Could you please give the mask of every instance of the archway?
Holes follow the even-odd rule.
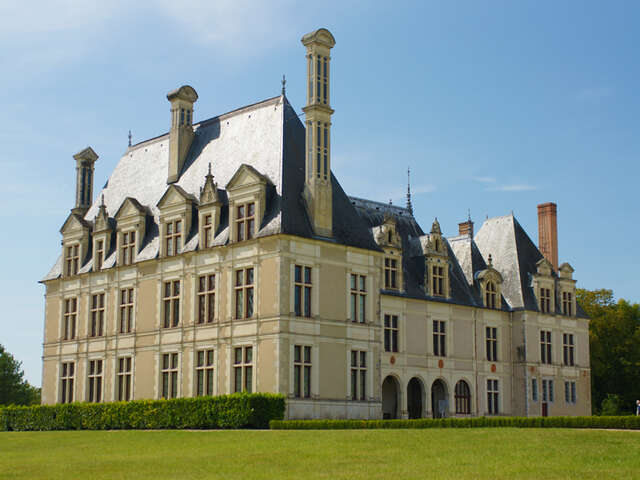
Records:
[[[408,414],[409,418],[412,419],[421,418],[423,411],[423,385],[421,380],[415,377],[413,377],[409,382],[407,386],[407,392]]]
[[[382,405],[383,419],[393,419],[398,418],[398,412],[399,386],[397,380],[392,376],[387,376],[384,380],[382,386]]]
[[[448,399],[447,390],[446,386],[442,380],[438,379],[433,382],[431,389],[432,409],[433,418],[443,418],[446,416],[448,409]]]

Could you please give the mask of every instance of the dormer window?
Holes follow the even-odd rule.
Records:
[[[485,306],[488,308],[495,309],[497,302],[497,289],[495,283],[491,281],[486,282],[485,301]]]
[[[541,312],[546,313],[551,313],[551,289],[543,287],[540,290],[540,308]]]
[[[104,252],[105,248],[104,244],[104,240],[97,240],[96,243],[96,262],[95,269],[97,270],[101,270],[103,262],[104,262]]]
[[[80,249],[79,244],[74,244],[66,247],[65,256],[65,271],[67,276],[77,275],[79,267]]]
[[[564,291],[563,293],[562,291],[562,309],[563,315],[572,316],[573,312],[572,311],[573,301],[572,297],[572,293]]]
[[[207,214],[209,215],[204,215],[203,220],[203,244],[204,248],[208,248],[212,246],[213,240],[213,233],[212,214]]]
[[[182,248],[181,242],[182,234],[182,220],[175,220],[166,223],[165,228],[165,252],[166,256],[172,256],[176,255],[180,253]]]
[[[445,294],[444,284],[445,276],[444,271],[444,267],[433,265],[432,268],[432,274],[433,296],[444,296]]]
[[[254,237],[255,221],[255,203],[252,202],[236,206],[236,237],[237,241],[249,240]]]
[[[122,233],[121,252],[121,261],[122,265],[129,265],[133,263],[135,254],[136,235],[135,231]]]
[[[398,260],[394,258],[385,257],[384,276],[384,288],[388,290],[398,290]]]

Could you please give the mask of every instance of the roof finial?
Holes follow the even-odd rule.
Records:
[[[128,147],[131,147],[132,145],[132,137],[131,130],[129,130],[128,135]]]
[[[408,183],[407,186],[407,201],[406,208],[412,216],[413,214],[413,210],[411,201],[410,180],[410,167],[408,167],[407,172]]]
[[[469,223],[471,221],[470,208],[468,210],[468,219]]]
[[[286,79],[284,74],[283,74],[281,82],[282,84],[282,95],[285,95],[286,91]]]
[[[208,175],[211,175],[211,162],[209,162],[208,165]]]
[[[104,194],[102,194],[101,197],[101,205],[99,206],[103,206],[101,207],[105,206],[104,201]]]

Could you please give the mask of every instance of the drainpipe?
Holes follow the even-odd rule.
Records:
[[[478,397],[479,399],[478,390],[478,372],[477,349],[477,309],[474,309],[473,314],[474,322],[473,337],[474,335],[473,342],[474,349],[473,352],[473,361],[475,377],[475,416],[478,416],[479,412],[479,408]]]
[[[523,343],[524,357],[524,368],[525,372],[524,376],[525,386],[524,390],[525,394],[525,416],[528,417],[530,408],[529,401],[529,389],[530,385],[529,372],[527,366],[527,341],[525,324],[526,320],[526,313],[523,313],[522,328]]]

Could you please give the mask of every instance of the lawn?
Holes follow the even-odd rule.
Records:
[[[158,431],[0,432],[0,479],[165,479],[205,478],[280,479],[293,478],[358,479],[418,478],[456,479],[569,478],[591,479],[618,478],[640,478],[640,432],[587,430],[491,428],[486,429],[362,430],[328,431]]]

